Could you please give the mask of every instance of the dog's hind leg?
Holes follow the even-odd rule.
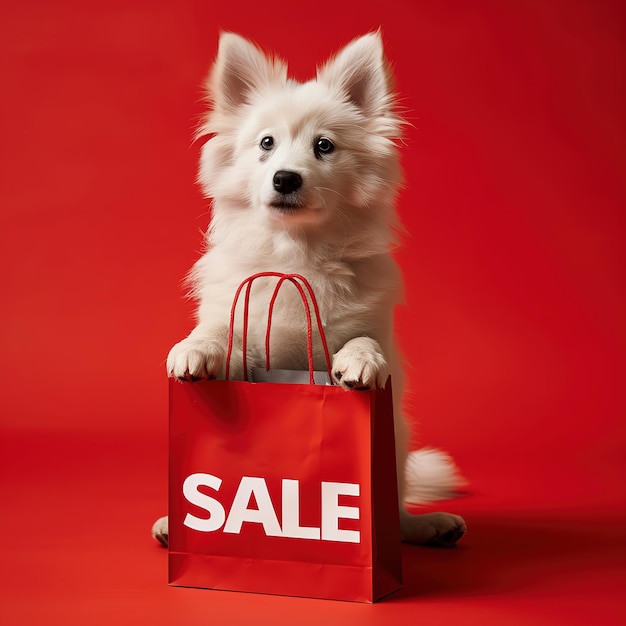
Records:
[[[414,515],[405,510],[405,503],[422,503],[448,497],[465,482],[459,474],[451,458],[444,453],[434,450],[421,450],[408,454],[409,426],[402,414],[402,409],[399,397],[395,395],[396,389],[401,387],[401,377],[397,375],[398,384],[394,391],[394,408],[397,468],[401,534],[402,542],[441,547],[452,547],[466,533],[466,525],[462,517],[454,514],[439,512]]]

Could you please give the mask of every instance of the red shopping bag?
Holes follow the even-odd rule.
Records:
[[[273,302],[284,281],[293,282],[300,291],[307,314],[309,361],[309,384],[215,380],[186,384],[170,381],[169,576],[170,585],[366,602],[374,602],[401,587],[400,543],[391,390],[390,382],[381,390],[347,392],[337,386],[314,383],[309,300],[316,312],[319,331],[323,332],[313,293],[304,279],[296,275],[271,274],[279,278],[269,312],[267,347]],[[230,336],[232,341],[234,313],[241,286],[233,304]],[[247,280],[246,309],[254,276]],[[244,343],[247,332],[244,314]]]

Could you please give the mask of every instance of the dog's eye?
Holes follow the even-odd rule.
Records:
[[[260,147],[264,150],[268,151],[272,149],[274,146],[274,140],[272,136],[267,136],[262,139],[260,143]]]
[[[325,137],[320,137],[317,141],[314,148],[316,156],[326,155],[331,153],[334,151],[335,147],[331,140]]]

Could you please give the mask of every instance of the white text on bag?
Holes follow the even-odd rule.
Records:
[[[360,511],[358,506],[339,505],[339,496],[360,496],[360,487],[359,483],[321,482],[321,527],[300,526],[300,490],[299,481],[294,479],[282,479],[282,528],[280,524],[264,478],[258,477],[242,476],[229,512],[218,500],[200,491],[199,487],[208,487],[218,492],[223,482],[219,477],[205,473],[195,473],[188,476],[183,483],[183,494],[188,502],[207,511],[209,518],[203,518],[187,513],[183,523],[187,527],[200,532],[213,532],[221,529],[226,533],[240,534],[243,522],[262,524],[266,536],[283,537],[352,543],[360,543],[360,531],[339,528],[339,519],[360,519]],[[248,508],[252,495],[256,500],[257,508]]]

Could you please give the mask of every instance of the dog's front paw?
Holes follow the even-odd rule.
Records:
[[[388,366],[378,342],[368,337],[359,337],[349,341],[333,356],[332,369],[333,378],[338,385],[345,389],[360,389],[383,388],[388,377]]]
[[[222,343],[212,339],[187,337],[172,347],[167,358],[167,370],[168,376],[191,382],[203,379],[216,379],[220,373],[225,360],[226,350]]]

